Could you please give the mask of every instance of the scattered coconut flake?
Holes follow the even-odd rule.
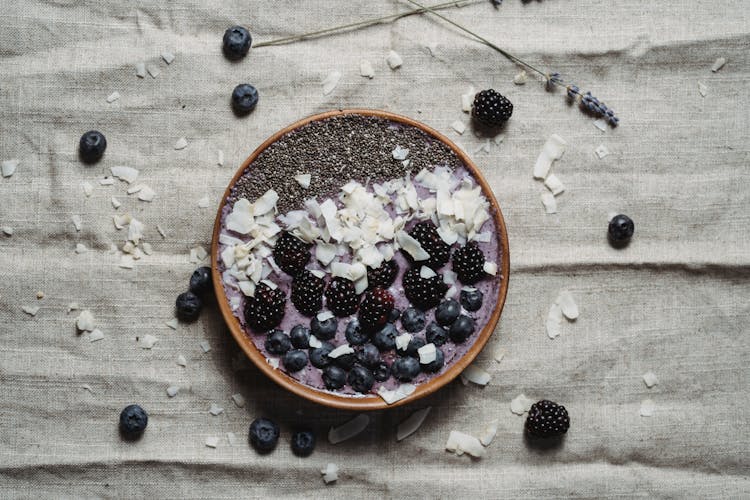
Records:
[[[502,348],[498,348],[494,351],[493,355],[493,359],[499,364],[507,353],[506,349]]]
[[[483,268],[484,272],[490,275],[495,276],[497,273],[498,268],[496,262],[486,261],[483,266]]]
[[[597,158],[602,159],[610,154],[610,152],[607,147],[603,144],[600,144],[595,150],[595,154],[599,157]]]
[[[137,169],[131,167],[123,166],[114,166],[110,169],[113,176],[117,178],[130,184],[134,182],[137,179],[139,172]]]
[[[569,291],[565,290],[561,290],[558,295],[556,302],[560,307],[563,315],[568,319],[572,321],[578,318],[579,314],[578,307],[572,295]]]
[[[67,309],[67,313],[69,313],[75,310],[79,310],[79,306],[77,302],[73,302],[69,304]]]
[[[545,213],[550,214],[557,213],[557,205],[556,200],[554,196],[551,192],[542,192],[540,196],[543,205],[545,209]]]
[[[181,150],[187,147],[188,146],[188,142],[186,138],[185,137],[181,137],[175,142],[174,146],[174,150]]]
[[[121,202],[115,197],[113,196],[111,199],[111,203],[114,208],[116,209],[120,207],[121,206]]]
[[[484,428],[479,438],[482,445],[486,447],[490,445],[496,435],[498,428],[497,421],[493,421]]]
[[[103,186],[113,185],[115,182],[114,178],[107,176],[99,180],[99,184]]]
[[[269,189],[259,198],[256,201],[253,205],[253,213],[255,217],[271,212],[275,207],[279,197],[278,193],[274,189]]]
[[[424,279],[428,279],[437,276],[437,275],[434,270],[427,266],[422,266],[420,269],[420,277]]]
[[[405,332],[395,337],[395,345],[397,350],[406,350],[409,344],[412,339],[412,334]]]
[[[139,343],[142,349],[151,349],[158,341],[158,339],[152,335],[148,334],[145,335],[139,339]]]
[[[43,291],[39,290],[41,291],[37,291],[36,296],[36,298],[40,300],[44,298],[45,295]]]
[[[95,329],[90,333],[88,338],[89,342],[95,342],[104,339],[104,335],[102,331],[98,329]]]
[[[322,342],[313,335],[311,335],[309,341],[309,346],[312,348],[317,348],[322,347]]]
[[[399,145],[398,145],[392,150],[392,155],[395,160],[405,160],[407,157],[409,153],[409,149],[407,148],[403,148]]]
[[[127,192],[128,195],[133,194],[140,192],[143,188],[144,186],[139,184],[128,188],[126,192]]]
[[[278,369],[279,367],[279,360],[276,358],[267,358],[267,361],[270,366],[275,369]]]
[[[537,159],[533,171],[533,177],[536,179],[543,179],[547,177],[553,161],[560,159],[565,151],[567,145],[566,141],[556,134],[552,134],[545,143],[542,150]]]
[[[656,408],[655,403],[650,399],[646,399],[641,402],[640,411],[640,416],[645,417],[649,417],[653,416]]]
[[[213,449],[217,448],[219,440],[219,439],[220,438],[211,436],[206,438],[205,443],[206,447],[213,448]]]
[[[175,55],[171,52],[167,51],[163,51],[161,54],[162,59],[168,64],[170,64],[174,61],[175,57]]]
[[[303,174],[295,175],[294,178],[297,183],[303,188],[306,189],[310,186],[311,182],[311,174],[307,173],[309,174]]]
[[[461,107],[463,112],[469,113],[471,112],[474,95],[472,91],[472,93],[461,94]]]
[[[9,160],[5,160],[0,164],[0,168],[3,177],[8,177],[12,176],[15,172],[19,164],[19,160],[15,159],[11,159]]]
[[[86,384],[84,384],[80,387],[83,389],[91,393],[91,394],[95,394],[95,392],[90,385]]]
[[[399,244],[400,248],[409,253],[412,257],[414,261],[423,261],[429,259],[430,257],[429,253],[425,251],[417,240],[403,230],[399,230],[395,235],[396,240]]]
[[[153,253],[153,249],[151,244],[147,242],[144,242],[142,245],[143,253],[147,255],[152,255]]]
[[[14,234],[14,230],[12,227],[8,226],[4,226],[2,227],[2,231],[5,235],[10,236],[11,236]]]
[[[187,363],[186,359],[182,354],[178,355],[176,362],[179,366],[186,367]]]
[[[521,72],[515,75],[513,79],[513,83],[517,85],[524,85],[528,80],[528,76],[526,71],[522,70]]]
[[[208,196],[207,195],[198,200],[198,207],[201,208],[208,208],[210,204],[210,201]]]
[[[360,63],[360,75],[367,78],[371,79],[375,76],[374,69],[371,63],[367,60],[362,60]]]
[[[162,236],[162,238],[166,239],[167,236],[166,233],[160,225],[157,225],[156,228],[157,228],[157,232]]]
[[[244,397],[241,393],[236,393],[231,396],[232,401],[233,401],[236,406],[241,408],[245,406],[246,402]]]
[[[81,243],[77,243],[75,248],[75,252],[78,254],[81,254],[86,252],[87,251],[87,247],[83,244]]]
[[[418,430],[431,410],[431,407],[427,407],[416,411],[398,425],[396,437],[397,441],[401,441],[411,435]]]
[[[544,181],[544,185],[551,191],[554,196],[558,195],[565,191],[565,187],[564,186],[557,176],[553,172],[546,177]]]
[[[521,394],[512,400],[510,406],[511,412],[518,415],[522,415],[527,412],[530,408],[534,401],[530,399],[523,394]]]
[[[446,446],[447,451],[456,453],[457,455],[465,453],[476,458],[482,458],[485,454],[485,449],[479,440],[473,436],[457,431],[451,431]]]
[[[166,390],[167,395],[171,398],[175,397],[179,392],[179,387],[177,386],[168,386]]]
[[[330,311],[323,311],[319,313],[318,312],[317,317],[318,321],[323,322],[334,317],[334,314]]]
[[[643,375],[643,379],[645,384],[647,388],[651,388],[656,385],[658,384],[658,379],[656,375],[652,372],[650,371]]]
[[[209,413],[214,416],[217,416],[224,412],[224,408],[221,407],[215,403],[211,403],[211,405],[209,409]]]
[[[92,314],[89,310],[83,310],[79,315],[76,320],[76,326],[79,331],[92,331],[94,328],[94,318]]]
[[[560,335],[561,331],[561,326],[563,317],[560,305],[556,303],[551,305],[549,310],[548,315],[546,322],[546,330],[549,338],[553,339]]]
[[[238,442],[237,438],[235,434],[231,432],[228,432],[227,434],[227,438],[231,446],[232,445],[236,445]]]
[[[141,222],[134,218],[130,218],[128,226],[128,240],[132,242],[137,245],[143,237],[144,226]]]
[[[158,67],[154,65],[149,64],[146,68],[147,72],[155,79],[160,73],[160,71]]]
[[[727,61],[724,57],[720,57],[716,59],[711,68],[712,73],[713,72],[717,72],[725,65]]]
[[[460,135],[461,135],[465,132],[466,128],[465,124],[461,121],[459,120],[455,120],[451,125],[452,128]]]
[[[708,94],[708,88],[704,83],[700,82],[698,82],[698,90],[701,96],[704,97]]]
[[[326,76],[326,78],[322,81],[323,91],[323,95],[329,95],[335,89],[339,82],[342,76],[341,72],[334,70]]]
[[[120,99],[121,96],[120,96],[119,92],[115,91],[114,91],[106,98],[106,102],[108,103],[112,103]]]
[[[329,484],[338,480],[338,470],[339,470],[337,465],[333,463],[328,463],[324,469],[321,469],[321,474],[323,475],[323,479],[326,484]]]
[[[35,316],[38,312],[40,310],[40,306],[22,306],[22,311],[27,314],[31,316]]]
[[[409,396],[416,390],[416,386],[412,384],[402,384],[394,390],[387,390],[382,386],[378,387],[377,394],[388,404],[392,404]]]
[[[76,231],[81,231],[82,225],[82,220],[80,216],[78,215],[73,215],[71,218]]]
[[[433,343],[428,343],[422,347],[418,348],[418,352],[420,363],[425,365],[431,363],[436,360],[436,355],[437,349]]]
[[[487,372],[481,368],[472,364],[468,365],[461,374],[462,378],[464,378],[470,382],[478,385],[485,386],[488,384],[491,379],[491,375]]]
[[[328,434],[328,439],[331,444],[337,444],[352,438],[361,433],[370,424],[370,419],[368,415],[364,414],[359,414],[359,415],[338,427],[331,427]]]
[[[209,344],[208,341],[204,340],[199,343],[199,344],[204,353],[210,352],[211,348]]]
[[[149,202],[153,200],[156,195],[155,191],[154,191],[148,186],[144,185],[138,194],[138,199],[142,201]]]
[[[334,359],[339,357],[343,355],[350,354],[355,352],[353,348],[352,348],[347,344],[341,344],[331,351],[327,356]]]
[[[218,150],[217,155],[217,165],[219,166],[223,166],[224,164],[224,154],[223,150]]]
[[[145,63],[141,62],[140,62],[136,64],[135,68],[136,76],[140,78],[145,78],[146,74],[146,67]]]
[[[174,330],[176,330],[178,327],[178,320],[175,318],[174,318],[170,320],[166,322],[165,321],[165,325]]]
[[[607,131],[607,122],[603,119],[598,119],[593,122],[594,126],[603,132]]]
[[[392,50],[391,50],[386,57],[386,61],[390,68],[394,70],[398,68],[403,64],[403,60],[399,54]]]

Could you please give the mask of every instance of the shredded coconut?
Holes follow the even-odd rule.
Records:
[[[214,403],[211,403],[209,410],[208,410],[211,415],[216,416],[217,416],[224,412],[224,408],[223,408],[218,405]]]
[[[566,141],[556,134],[552,134],[545,143],[542,150],[537,159],[533,171],[533,177],[536,179],[545,179],[549,172],[553,161],[560,159],[565,151],[567,145]]]
[[[461,121],[459,120],[455,120],[451,125],[452,128],[460,135],[461,135],[465,132],[466,128],[465,124]]]
[[[168,386],[166,390],[168,397],[172,398],[179,394],[179,387],[177,386]]]
[[[726,63],[727,62],[725,58],[724,57],[720,57],[715,60],[715,61],[712,66],[711,71],[715,73],[719,71]]]
[[[73,215],[71,218],[76,231],[81,231],[82,225],[82,220],[80,216],[78,215]]]
[[[321,469],[321,473],[323,477],[324,482],[327,484],[337,481],[338,477],[338,470],[339,470],[337,465],[333,463],[328,463],[324,469]]]
[[[188,142],[186,138],[185,137],[181,137],[175,142],[174,146],[174,150],[181,150],[187,147],[188,146]]]
[[[654,386],[658,384],[658,379],[656,375],[652,372],[650,371],[643,375],[643,380],[645,384],[648,388],[652,388]]]
[[[360,75],[367,78],[372,79],[375,75],[374,69],[371,63],[367,60],[362,60],[360,63]]]
[[[147,72],[155,79],[160,73],[160,71],[158,67],[154,65],[149,64],[146,68]]]
[[[241,408],[245,406],[246,402],[245,399],[242,394],[238,393],[231,395],[232,402],[233,401],[236,406]]]
[[[106,102],[108,103],[112,103],[120,99],[121,96],[120,96],[119,92],[115,91],[114,91],[106,98]]]
[[[397,441],[401,441],[418,430],[431,410],[431,407],[427,407],[416,411],[398,425],[397,430],[397,435],[396,437]]]
[[[145,63],[141,62],[140,62],[136,64],[135,69],[135,73],[137,77],[141,78],[145,78],[146,74],[146,67]]]
[[[182,354],[178,355],[176,362],[179,366],[186,367],[187,363],[186,359]]]
[[[489,383],[491,379],[491,375],[483,369],[472,364],[467,366],[461,374],[461,377],[466,379],[468,381],[478,385],[485,386]]]
[[[512,400],[510,406],[511,412],[517,415],[522,415],[527,412],[530,408],[534,401],[530,399],[523,394],[521,394]]]
[[[322,82],[323,90],[323,95],[327,95],[331,94],[338,84],[341,78],[341,72],[335,70],[328,74]]]
[[[210,204],[210,201],[208,196],[206,195],[199,199],[198,203],[198,207],[201,208],[208,208]]]
[[[149,334],[147,334],[140,338],[139,343],[142,349],[150,349],[158,342],[157,338]]]
[[[386,58],[386,62],[392,70],[394,70],[402,66],[403,60],[399,54],[391,49]]]
[[[599,159],[602,159],[610,154],[610,152],[607,147],[603,144],[601,144],[595,149],[595,153]]]
[[[167,51],[163,51],[161,54],[162,59],[169,65],[170,64],[174,61],[175,57],[175,55],[171,52]]]
[[[646,399],[641,402],[640,411],[640,416],[645,417],[650,417],[654,415],[656,407],[655,403],[650,399]]]
[[[0,168],[3,177],[9,177],[13,175],[17,169],[19,164],[19,160],[15,159],[11,159],[9,160],[5,160],[0,164]]]
[[[206,447],[213,448],[213,449],[217,448],[219,440],[219,439],[220,438],[211,436],[206,438],[205,443]]]
[[[361,433],[370,424],[370,419],[368,415],[364,414],[359,414],[359,415],[338,427],[333,427],[329,430],[328,439],[331,444],[337,444],[352,438]]]
[[[523,69],[521,72],[515,75],[513,79],[513,83],[517,85],[523,85],[527,82],[528,78],[527,72]]]
[[[22,306],[22,308],[23,312],[31,316],[35,316],[39,310],[41,306]]]
[[[210,352],[211,348],[209,344],[208,341],[202,340],[199,344],[204,353]]]
[[[79,315],[76,320],[77,329],[80,331],[92,331],[94,328],[94,318],[92,314],[89,310],[83,310]]]

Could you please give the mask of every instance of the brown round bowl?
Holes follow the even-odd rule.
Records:
[[[494,331],[505,303],[509,276],[509,247],[505,223],[499,206],[492,191],[476,166],[468,156],[444,135],[425,125],[412,119],[384,111],[364,109],[349,109],[325,112],[302,119],[278,131],[261,144],[242,164],[235,174],[225,192],[216,217],[211,248],[211,259],[213,283],[220,310],[234,338],[254,364],[266,375],[286,390],[314,402],[338,409],[362,411],[367,410],[378,410],[407,404],[433,393],[453,380],[475,359]],[[354,114],[375,116],[418,128],[445,144],[454,152],[471,172],[492,206],[496,225],[499,231],[498,238],[499,248],[502,253],[500,272],[500,286],[497,302],[487,324],[483,328],[470,349],[442,374],[419,385],[410,396],[389,405],[379,395],[358,396],[339,395],[309,387],[286,375],[282,370],[273,368],[241,327],[239,321],[234,315],[224,291],[221,275],[218,271],[218,240],[221,227],[222,210],[231,188],[260,153],[285,134],[310,122],[347,114]]]

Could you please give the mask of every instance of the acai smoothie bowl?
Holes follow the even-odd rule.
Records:
[[[371,410],[404,404],[434,392],[460,374],[476,357],[494,330],[504,304],[508,283],[509,261],[507,235],[502,215],[491,190],[466,154],[439,133],[414,120],[381,111],[344,109],[312,116],[283,129],[263,143],[241,166],[223,196],[214,227],[212,250],[213,281],[222,313],[234,337],[256,366],[284,388],[313,401],[341,409]]]

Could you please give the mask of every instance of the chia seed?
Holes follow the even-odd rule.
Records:
[[[443,143],[418,128],[397,123],[384,118],[354,114],[348,114],[311,122],[287,133],[265,149],[246,170],[233,187],[227,201],[231,202],[244,197],[252,202],[270,189],[274,189],[279,195],[277,206],[280,213],[303,208],[304,200],[314,195],[325,198],[335,196],[346,181],[355,180],[361,183],[380,182],[403,176],[409,171],[416,173],[425,168],[432,171],[436,166],[444,166],[453,170],[462,164],[456,154]],[[397,145],[409,149],[409,163],[408,167],[393,158],[392,151]],[[304,189],[294,180],[294,176],[310,172],[312,179],[310,188]]]

